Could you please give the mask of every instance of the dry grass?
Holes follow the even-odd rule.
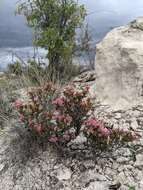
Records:
[[[49,81],[51,81],[50,76],[49,78],[48,70],[44,69],[46,70],[38,69],[40,68],[36,66],[25,69],[24,68],[24,72],[21,73],[16,75],[16,74],[11,73],[9,69],[4,75],[0,77],[0,128],[3,128],[5,124],[5,122],[11,120],[14,116],[14,114],[12,106],[12,102],[14,102],[20,94],[20,90],[22,89],[26,92],[29,87],[33,87],[40,86]],[[80,68],[79,66],[71,65],[67,65],[63,73],[63,74],[62,78],[54,78],[51,80],[56,81],[56,85],[60,86],[62,88],[63,85],[67,83],[68,83],[69,80],[76,76],[80,73]]]

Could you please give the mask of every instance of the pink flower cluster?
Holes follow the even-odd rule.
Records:
[[[65,101],[64,97],[60,97],[56,99],[52,102],[53,105],[61,107],[62,106],[64,106],[65,102]]]
[[[36,132],[40,135],[42,134],[44,130],[43,129],[41,124],[34,124],[34,126],[33,127]]]
[[[73,119],[72,118],[72,117],[68,115],[70,114],[61,114],[60,112],[56,111],[53,113],[52,119],[59,123],[59,122],[63,122],[65,124],[70,125],[71,124]]]
[[[98,120],[95,118],[90,118],[84,122],[85,128],[84,130],[85,134],[93,140],[94,138],[94,142],[96,142],[100,143],[99,146],[104,144],[108,145],[116,142],[117,144],[121,142],[129,142],[138,139],[140,136],[134,132],[132,131],[121,129],[116,129],[112,128],[112,129],[106,127],[103,122]]]
[[[25,122],[24,121],[25,118],[23,114],[20,114],[20,118],[19,118],[21,122]]]
[[[58,142],[58,137],[54,136],[50,137],[48,140],[50,141],[48,142],[54,143]]]
[[[16,109],[20,109],[23,105],[23,102],[20,100],[16,100],[13,105]]]
[[[113,142],[117,142],[121,139],[124,141],[131,141],[136,139],[137,135],[129,131],[117,130],[108,127],[101,121],[100,121],[93,116],[91,118],[93,105],[91,98],[88,96],[89,86],[85,87],[72,85],[68,85],[63,91],[62,95],[57,94],[55,87],[49,82],[46,86],[35,88],[29,92],[29,97],[30,101],[25,104],[19,100],[15,101],[14,106],[17,110],[20,120],[30,131],[35,133],[39,136],[44,136],[49,141],[53,143],[59,143],[66,144],[77,137],[83,129],[84,133],[87,138],[93,142],[100,143],[97,145],[106,145]],[[55,100],[54,97],[58,97]],[[90,117],[88,113],[91,113]]]
[[[133,131],[130,131],[126,129],[113,129],[112,132],[112,137],[114,137],[115,139],[115,137],[119,139],[119,138],[123,141],[133,141],[139,139],[141,136],[137,133]]]
[[[99,137],[106,137],[106,138],[110,136],[111,132],[111,130],[105,127],[103,123],[104,122],[99,121],[95,118],[91,118],[89,119],[84,122],[85,126],[85,130],[88,134],[97,135]]]

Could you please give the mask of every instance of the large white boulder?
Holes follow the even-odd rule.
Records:
[[[102,103],[107,104],[116,109],[121,109],[133,106],[139,104],[143,104],[143,17],[140,17],[126,26],[121,27],[113,29],[112,31],[107,34],[103,41],[97,44],[96,51],[96,58],[95,62],[96,78],[97,76],[95,87],[94,85],[93,90],[97,96],[102,102]]]

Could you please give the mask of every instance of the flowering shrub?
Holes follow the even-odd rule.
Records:
[[[92,140],[92,142],[96,143],[97,146],[101,148],[104,148],[111,145],[123,143],[132,141],[137,139],[139,136],[138,134],[128,130],[110,128],[105,126],[103,122],[98,120],[95,118],[90,118],[84,122],[84,132],[88,139]]]
[[[25,128],[26,127],[30,130],[37,133],[38,135],[42,135],[46,130],[46,127],[51,119],[51,102],[54,95],[56,89],[55,88],[50,82],[42,87],[39,87],[31,89],[32,90],[28,92],[29,98],[29,102],[27,103],[23,103],[22,101],[18,100],[14,103],[14,107],[17,109],[19,116],[20,122],[25,124]]]
[[[89,111],[91,111],[93,106],[91,100],[88,96],[89,87],[77,87],[73,85],[66,86],[63,91],[60,95],[55,87],[52,83],[48,83],[41,87],[35,88],[28,92],[29,98],[29,102],[25,104],[19,100],[15,101],[14,105],[18,112],[20,121],[31,131],[37,135],[41,137],[46,137],[49,142],[61,144],[66,144],[77,137],[80,133],[81,129],[89,140],[97,144],[100,148],[105,147],[108,145],[112,145],[115,143],[131,141],[137,138],[137,135],[129,131],[125,131],[117,129],[113,129],[105,126],[103,122],[98,120],[94,117],[88,116]]]
[[[25,104],[18,99],[14,104],[14,105],[18,112],[20,121],[25,124],[28,129],[41,136],[46,136],[50,142],[59,143],[67,143],[78,136],[84,119],[91,108],[92,104],[91,105],[91,100],[87,97],[88,91],[88,87],[83,88],[81,87],[77,88],[73,85],[66,87],[61,95],[57,96],[56,88],[50,82],[42,87],[40,87],[33,89],[28,93],[29,95],[30,101]]]
[[[78,88],[74,86],[68,86],[64,88],[63,95],[59,100],[59,98],[54,101],[53,103],[55,106],[56,111],[61,112],[59,113],[63,115],[68,114],[72,121],[71,124],[73,127],[75,132],[75,136],[79,135],[82,124],[86,117],[88,112],[90,111],[92,107],[92,103],[90,98],[87,96],[89,89],[88,87],[82,88],[84,87],[78,87]]]

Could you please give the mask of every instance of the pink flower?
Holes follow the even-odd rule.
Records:
[[[20,114],[20,121],[23,122],[24,120],[24,115],[22,114]]]
[[[65,115],[64,122],[68,125],[70,125],[73,120],[71,116],[67,115],[66,117]]]
[[[70,125],[72,121],[72,117],[68,115],[64,115],[57,111],[56,110],[53,114],[52,119],[57,121],[58,122],[64,122],[66,124]]]
[[[125,134],[129,133],[129,130],[124,128],[125,129],[118,129],[119,134],[120,133],[124,133]]]
[[[33,122],[31,118],[29,119],[28,120],[29,127],[33,127]]]
[[[96,132],[95,129],[92,127],[88,128],[87,130],[84,130],[90,134],[94,134],[95,136]]]
[[[87,92],[89,91],[90,87],[88,86],[86,86],[85,89]]]
[[[43,131],[42,126],[41,124],[35,124],[34,127],[35,131],[39,134],[41,135]]]
[[[85,120],[85,124],[87,127],[91,127],[92,126],[98,128],[99,126],[99,121],[94,118],[92,118],[88,119],[86,122]]]
[[[68,125],[70,125],[72,121],[72,117],[68,115],[59,115],[61,114],[57,112],[57,113],[53,115],[52,119],[56,120],[58,122],[63,122]]]
[[[36,97],[33,97],[33,101],[36,102],[39,100],[38,96],[34,96]]]
[[[136,140],[141,137],[140,135],[133,132],[131,134],[132,140]]]
[[[49,137],[49,142],[54,143],[55,143],[59,140],[58,139],[57,137],[51,137],[50,139]]]
[[[64,106],[65,102],[63,97],[61,97],[56,99],[51,103],[57,106]]]
[[[14,103],[14,107],[17,109],[19,109],[23,106],[23,102],[20,100],[16,100]]]
[[[104,127],[100,127],[99,129],[99,133],[100,132],[102,136],[107,137],[110,135],[110,130]]]

